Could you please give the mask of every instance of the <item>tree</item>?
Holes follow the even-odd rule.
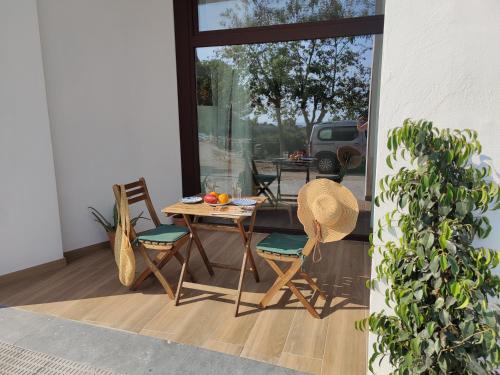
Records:
[[[294,69],[291,73],[294,84],[292,93],[294,103],[301,113],[306,124],[306,133],[309,138],[313,125],[323,122],[325,116],[329,114],[338,118],[352,118],[368,109],[369,86],[370,78],[370,68],[365,66],[362,56],[368,48],[356,38],[334,38],[330,39],[294,42],[290,44],[290,59],[295,62]]]
[[[280,154],[287,150],[286,146],[284,128],[284,118],[294,116],[296,110],[293,104],[293,86],[292,77],[289,72],[293,69],[294,65],[287,52],[287,43],[275,43],[271,44],[258,44],[226,47],[223,51],[224,58],[231,60],[240,73],[239,77],[243,80],[242,85],[249,89],[251,103],[256,115],[264,114],[269,115],[276,120],[279,134]]]
[[[280,153],[287,150],[284,125],[285,119],[290,119],[302,115],[306,125],[306,137],[309,138],[313,125],[322,122],[327,115],[337,118],[345,116],[352,117],[367,110],[368,100],[370,69],[364,65],[367,48],[364,42],[366,37],[355,38],[337,38],[235,46],[228,46],[223,49],[219,56],[237,68],[243,83],[250,91],[251,101],[256,114],[264,114],[275,119],[279,130]],[[302,0],[289,0],[285,3],[269,0],[243,0],[239,9],[230,9],[223,14],[226,25],[233,28],[284,23],[297,23],[367,14],[371,8],[371,1]]]

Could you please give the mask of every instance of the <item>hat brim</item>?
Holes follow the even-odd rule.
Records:
[[[351,146],[341,146],[337,151],[337,158],[342,167],[346,169],[354,169],[360,166],[362,161],[362,157],[361,152],[357,149]]]
[[[315,230],[314,213],[312,209],[312,204],[315,198],[322,194],[327,194],[332,196],[339,202],[340,212],[339,218],[334,226],[330,226],[320,225],[321,231],[321,242],[331,242],[338,241],[342,239],[353,231],[356,225],[359,212],[358,201],[351,191],[344,186],[328,179],[317,179],[305,185],[300,189],[298,197],[298,209],[297,213],[299,221],[303,224],[304,230],[309,238],[315,238],[316,234]]]

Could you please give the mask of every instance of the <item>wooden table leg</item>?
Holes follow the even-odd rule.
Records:
[[[255,222],[256,220],[256,215],[258,207],[255,207],[255,209],[252,215],[248,233],[247,234],[247,238],[246,247],[252,268],[253,268],[254,277],[257,283],[261,280],[260,279],[253,256],[251,250],[251,242],[253,234]]]
[[[190,232],[191,232],[192,238],[196,244],[196,245],[201,256],[210,275],[210,276],[214,276],[214,272],[212,267],[208,258],[201,242],[198,236],[195,228],[193,228],[191,220],[189,215],[184,214],[183,216],[186,223]]]
[[[245,231],[242,221],[238,221],[237,224],[238,228],[243,240],[243,244],[245,249],[245,253],[248,257],[251,265],[255,280],[259,283],[260,279],[256,266],[255,261],[251,252],[251,238],[252,236],[253,226],[251,223],[251,227],[248,233],[246,232]]]
[[[243,218],[235,220],[235,224],[236,224],[238,228],[243,241],[244,248],[244,252],[237,292],[235,304],[235,317],[237,317],[240,303],[244,276],[246,271],[247,261],[250,260],[251,266],[256,282],[260,281],[259,275],[256,266],[253,256],[251,252],[251,243],[256,216],[257,208],[256,206],[252,215],[248,233],[245,231],[243,223]]]
[[[242,289],[244,276],[245,274],[248,255],[248,251],[245,251],[244,254],[240,274],[237,292],[235,303],[235,312],[234,316],[237,317],[241,298]]]

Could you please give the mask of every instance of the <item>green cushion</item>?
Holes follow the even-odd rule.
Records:
[[[306,243],[309,238],[305,235],[294,235],[278,233],[273,233],[258,243],[256,247],[258,250],[266,252],[280,255],[293,256],[299,256],[302,254],[302,250]]]
[[[257,181],[267,183],[271,183],[278,177],[274,175],[257,174],[255,177],[256,177]]]
[[[153,243],[172,243],[176,241],[189,233],[188,229],[186,227],[173,225],[160,225],[160,226],[150,230],[140,233],[137,238],[138,242]]]

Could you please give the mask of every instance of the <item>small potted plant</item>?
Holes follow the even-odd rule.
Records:
[[[113,218],[111,222],[104,217],[98,210],[93,207],[88,207],[90,214],[94,217],[94,221],[98,222],[105,230],[109,240],[111,249],[114,251],[114,246],[116,229],[118,220],[118,213],[116,203],[113,208]],[[131,219],[131,225],[134,227],[140,219],[151,220],[143,215],[143,210],[140,214],[132,218]]]

